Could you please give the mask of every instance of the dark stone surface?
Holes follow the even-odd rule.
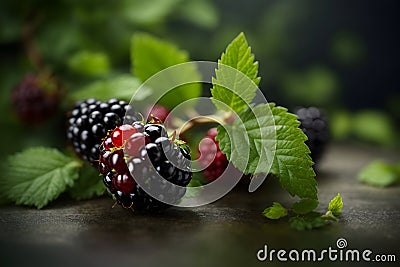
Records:
[[[345,204],[341,221],[317,230],[299,232],[290,228],[286,220],[276,222],[265,219],[260,214],[263,209],[274,201],[280,201],[283,205],[295,201],[272,179],[267,180],[262,187],[254,193],[248,193],[243,183],[222,199],[210,205],[189,209],[172,208],[159,215],[145,215],[135,214],[118,206],[112,209],[113,201],[106,197],[90,201],[74,202],[67,199],[58,200],[43,210],[12,206],[0,208],[0,266],[257,266],[267,266],[284,265],[276,260],[272,262],[259,262],[256,257],[256,252],[266,244],[271,249],[315,249],[319,251],[329,247],[336,248],[336,239],[345,238],[348,243],[347,248],[364,250],[371,249],[373,253],[396,254],[398,264],[400,257],[399,249],[400,235],[400,186],[382,189],[370,187],[359,183],[356,178],[357,171],[372,159],[379,158],[395,161],[400,159],[399,155],[393,151],[381,151],[371,148],[336,145],[331,147],[320,165],[317,179],[319,184],[320,210],[324,211],[330,199],[340,192]],[[356,263],[336,262],[325,262],[324,266],[352,266]],[[376,266],[396,266],[395,264],[374,262]],[[310,266],[309,261],[299,265]]]

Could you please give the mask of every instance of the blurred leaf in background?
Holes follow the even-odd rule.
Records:
[[[96,81],[84,86],[72,94],[72,99],[75,101],[95,97],[99,100],[105,101],[112,98],[115,98],[127,101],[129,102],[133,95],[141,84],[140,80],[128,74],[120,75],[114,77],[108,78],[101,80],[96,80]],[[141,90],[139,95],[139,93],[134,96],[137,101],[142,101],[152,93],[152,88],[146,88],[146,90]]]
[[[366,110],[356,113],[352,120],[352,130],[355,136],[362,140],[376,144],[385,145],[392,145],[396,142],[395,135],[395,128],[392,121],[388,115],[380,111],[370,110]]]
[[[108,55],[104,53],[100,52],[91,52],[86,50],[84,51],[80,51],[71,56],[68,61],[68,65],[72,71],[82,75],[93,76],[100,76],[106,74],[110,71],[110,61]]]
[[[332,45],[332,56],[335,61],[343,66],[354,67],[360,64],[365,60],[367,51],[366,50],[365,43],[358,37],[356,33],[348,32],[340,32],[333,36]]]
[[[138,33],[133,36],[132,40],[131,55],[134,75],[144,82],[152,76],[166,69],[171,66],[189,61],[189,56],[187,52],[179,49],[172,43],[159,39],[148,34]],[[188,65],[176,71],[173,69],[167,70],[169,75],[162,75],[155,79],[151,79],[147,85],[151,87],[153,91],[150,102],[153,100],[157,101],[160,94],[162,95],[159,103],[170,109],[187,100],[201,96],[202,89],[201,83],[195,83],[185,84],[189,81],[200,81],[201,77],[194,65]],[[177,84],[183,84],[183,85],[176,87]],[[164,96],[162,93],[169,91]]]
[[[311,105],[328,106],[334,102],[338,95],[340,86],[338,79],[334,73],[326,67],[318,66],[314,66],[302,71],[289,73],[282,78],[282,88],[287,98],[298,105],[304,105],[308,106]]]

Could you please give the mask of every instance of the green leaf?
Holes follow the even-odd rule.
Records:
[[[399,177],[394,167],[380,160],[375,160],[362,169],[358,174],[358,179],[362,182],[372,186],[381,187],[386,187],[394,184],[399,181]]]
[[[84,75],[91,76],[95,76],[107,74],[110,70],[110,61],[108,55],[104,53],[96,52],[84,51],[80,51],[72,56],[68,61],[68,65],[70,69],[77,73]]]
[[[284,208],[281,204],[277,202],[273,202],[273,204],[272,206],[265,209],[262,214],[266,217],[270,219],[279,219],[283,217],[287,216],[288,213],[286,208]]]
[[[310,230],[315,228],[319,228],[329,223],[328,221],[321,217],[321,214],[316,212],[312,212],[311,213],[307,213],[307,214],[302,216],[298,216],[290,218],[289,222],[291,227],[299,231]]]
[[[73,186],[70,188],[68,192],[71,197],[76,200],[83,200],[90,199],[95,197],[102,196],[105,192],[105,187],[102,179],[99,175],[97,169],[91,166],[86,165],[81,170],[79,177],[75,182]]]
[[[274,157],[273,152],[275,148],[275,127],[271,110],[269,105],[260,105],[253,107],[249,107],[238,114],[239,118],[231,125],[219,126],[217,139],[221,150],[234,165],[246,174],[265,174],[269,172]]]
[[[123,1],[122,5],[123,9],[119,11],[123,19],[134,24],[146,25],[150,25],[160,23],[165,20],[166,17],[177,9],[182,2],[182,0],[154,0],[150,1],[132,0]]]
[[[362,140],[369,142],[378,144],[383,145],[390,145],[394,143],[396,139],[395,136],[395,128],[393,123],[391,119],[388,115],[384,113],[379,111],[370,110],[366,110],[358,113],[353,117],[352,122],[352,130],[353,134]],[[373,125],[373,127],[370,126]]]
[[[146,88],[146,90],[141,90],[138,94],[136,92],[139,87],[141,83],[138,79],[130,75],[119,75],[119,76],[107,79],[96,81],[87,85],[76,91],[72,95],[73,100],[77,100],[86,99],[94,97],[99,100],[105,101],[111,98],[116,98],[122,100],[129,101],[135,93],[136,100],[141,101],[147,98],[152,92],[151,88]]]
[[[340,193],[338,193],[336,197],[333,198],[330,202],[328,207],[328,211],[331,211],[334,216],[336,217],[340,216],[343,206],[343,202]]]
[[[275,157],[270,172],[278,177],[283,188],[287,190],[290,194],[299,196],[301,198],[308,198],[317,200],[317,185],[314,171],[312,167],[313,163],[309,154],[310,152],[306,144],[304,143],[307,138],[303,131],[299,127],[300,123],[295,115],[288,113],[286,108],[271,105],[271,107],[274,118],[276,129],[276,146]]]
[[[281,79],[282,83],[282,88],[284,95],[295,103],[305,105],[326,105],[330,103],[329,101],[336,98],[339,88],[339,80],[334,71],[321,66],[313,66],[306,70],[304,70],[287,74]]]
[[[169,67],[189,61],[189,57],[187,52],[178,49],[175,45],[143,33],[133,35],[131,49],[131,57],[133,65],[133,74],[137,77],[148,87],[153,88],[152,97],[148,102],[159,99],[159,97],[163,96],[159,103],[170,109],[187,100],[199,97],[201,94],[202,88],[200,83],[193,81],[201,81],[201,76],[197,69],[195,64],[187,64],[182,67],[171,68],[166,70]],[[157,73],[158,76],[148,79]]]
[[[273,104],[265,104],[249,108],[239,113],[240,120],[236,119],[233,125],[229,125],[219,126],[217,138],[221,150],[234,165],[246,174],[250,174],[271,173],[278,177],[283,188],[287,190],[290,194],[299,196],[301,198],[307,198],[317,200],[317,185],[314,178],[315,174],[312,168],[313,163],[309,155],[310,151],[304,142],[307,138],[305,134],[298,127],[300,124],[295,115],[287,112],[287,108],[277,107]]]
[[[227,111],[230,111],[230,109],[218,102],[221,101],[236,112],[239,112],[247,108],[255,96],[255,92],[260,81],[260,77],[258,77],[258,62],[254,62],[254,57],[243,33],[240,33],[228,46],[226,50],[218,61],[218,68],[215,73],[216,77],[212,79],[213,87],[211,90],[212,95],[212,99],[217,108]]]
[[[192,0],[190,1],[185,1],[178,6],[179,10],[179,15],[188,21],[198,26],[211,29],[216,27],[218,23],[218,12],[213,2],[205,0]]]
[[[305,198],[293,204],[292,208],[295,213],[300,214],[305,214],[310,212],[317,208],[318,204],[318,200],[314,199]]]
[[[66,190],[67,186],[72,186],[79,175],[79,169],[81,166],[81,162],[73,158],[66,156],[55,149],[40,147],[30,148],[22,152],[9,157],[7,160],[4,176],[1,183],[0,190],[2,193],[17,204],[35,206],[40,209],[56,198]]]

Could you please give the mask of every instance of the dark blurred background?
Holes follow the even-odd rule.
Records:
[[[130,41],[133,33],[140,31],[149,33],[172,42],[189,52],[192,60],[207,60],[216,61],[229,42],[240,32],[244,32],[260,64],[261,88],[269,100],[292,109],[298,106],[314,105],[325,109],[331,121],[332,136],[337,140],[348,140],[392,147],[398,145],[398,124],[400,120],[400,92],[398,85],[399,40],[397,23],[399,3],[394,0],[369,1],[303,0],[234,1],[230,0],[161,0],[145,1],[133,0],[111,1],[46,0],[30,1],[4,1],[0,2],[0,102],[2,137],[21,140],[15,144],[4,144],[5,154],[16,151],[27,145],[42,145],[65,146],[58,136],[62,136],[66,109],[71,105],[68,94],[89,83],[122,73],[130,73]],[[54,119],[37,126],[26,125],[15,114],[11,99],[11,91],[27,73],[40,73],[44,71],[53,74],[63,89],[65,98]]]

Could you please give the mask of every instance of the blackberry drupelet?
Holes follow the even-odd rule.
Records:
[[[309,148],[311,152],[311,156],[314,162],[318,162],[321,158],[323,154],[327,144],[329,140],[329,135],[328,122],[322,110],[315,107],[302,107],[295,110],[295,114],[297,115],[299,120],[301,124],[300,127],[309,139],[305,142]]]
[[[99,157],[99,148],[103,138],[107,135],[108,131],[113,129],[117,126],[122,125],[124,120],[129,123],[139,120],[139,116],[135,111],[127,102],[115,99],[111,99],[106,102],[103,102],[92,98],[84,101],[77,102],[73,110],[68,114],[67,127],[67,138],[71,143],[76,153],[83,159],[96,166],[97,166]]]
[[[217,135],[217,128],[211,128],[207,133],[206,137],[204,137],[200,143],[199,149],[200,159],[199,164],[204,168],[203,173],[207,180],[212,181],[218,178],[224,172],[228,165],[228,161],[225,155],[221,151],[218,143],[215,139]]]
[[[156,199],[146,192],[150,192],[154,196],[156,193],[158,199],[163,200],[169,203],[176,203],[182,198],[186,191],[186,187],[192,178],[190,156],[189,151],[178,146],[168,139],[167,133],[163,125],[159,124],[148,124],[144,125],[137,121],[131,125],[123,125],[116,128],[106,136],[100,147],[99,171],[103,176],[103,181],[107,189],[122,207],[145,212],[153,212],[162,210],[170,206],[170,205]],[[169,183],[181,186],[180,188],[175,187]]]

